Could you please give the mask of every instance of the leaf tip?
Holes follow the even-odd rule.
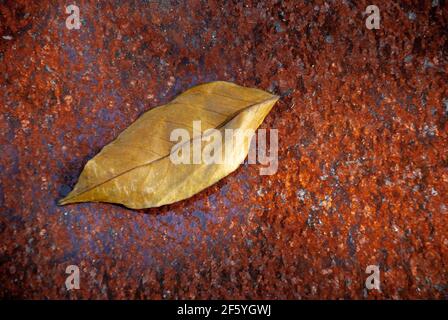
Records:
[[[65,199],[67,198],[63,198],[59,200],[58,200],[57,204],[58,206],[62,206],[68,204],[67,200]]]
[[[75,202],[74,200],[73,202],[73,198],[69,193],[68,195],[57,201],[58,206],[62,206]]]

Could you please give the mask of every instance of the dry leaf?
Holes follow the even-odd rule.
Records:
[[[104,147],[94,158],[87,162],[74,189],[58,203],[62,205],[79,202],[103,202],[118,203],[134,209],[156,207],[186,199],[215,183],[238,168],[247,155],[251,142],[246,140],[235,148],[226,160],[231,160],[224,164],[174,164],[170,156],[177,141],[170,141],[170,134],[174,129],[185,128],[193,138],[188,141],[190,145],[199,137],[193,135],[193,121],[200,120],[202,132],[215,128],[224,134],[224,129],[257,129],[278,99],[278,97],[261,90],[243,87],[227,82],[218,81],[196,86],[181,94],[168,104],[151,109],[145,113],[119,135],[116,140]]]

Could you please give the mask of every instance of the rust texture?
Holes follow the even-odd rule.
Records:
[[[396,299],[413,298],[448,298],[448,151],[448,63],[448,6],[446,1],[377,1],[381,16],[380,30],[366,29],[364,10],[373,1],[72,1],[80,7],[81,29],[66,29],[65,2],[12,0],[0,2],[0,298],[122,299],[233,298],[311,299],[316,298]],[[282,97],[261,127],[279,129],[279,169],[274,176],[259,176],[260,165],[242,165],[236,172],[191,199],[157,209],[131,210],[115,205],[89,203],[60,207],[55,203],[73,187],[85,163],[147,109],[166,102],[193,85],[214,80],[225,80],[270,91]],[[381,272],[381,292],[365,289],[366,266],[378,265]],[[67,265],[78,265],[81,271],[80,290],[66,291],[65,283]]]

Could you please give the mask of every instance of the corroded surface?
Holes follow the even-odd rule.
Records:
[[[82,29],[67,30],[64,3],[4,1],[0,4],[0,148],[0,297],[17,298],[440,298],[448,297],[447,119],[448,115],[447,61],[448,51],[448,10],[446,1],[380,2],[381,30],[368,30],[365,26],[365,1],[306,2],[298,1],[249,1],[244,3],[187,1],[80,1]],[[144,111],[166,102],[194,84],[220,79],[267,90],[283,96],[262,126],[279,130],[279,171],[273,176],[259,176],[259,165],[243,165],[230,176],[187,201],[157,209],[133,211],[114,205],[91,203],[58,207],[55,201],[68,193],[86,162]],[[366,266],[377,263],[381,271],[381,293],[364,289]],[[65,267],[74,264],[81,268],[81,290],[67,292],[65,288]]]

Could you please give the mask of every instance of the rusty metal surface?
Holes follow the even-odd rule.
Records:
[[[382,19],[379,31],[365,28],[365,1],[78,1],[82,25],[78,31],[65,28],[65,3],[50,1],[0,1],[0,212],[0,298],[117,298],[242,298],[304,299],[317,298],[448,298],[447,120],[448,116],[447,60],[448,52],[448,11],[446,1],[435,1],[378,2]],[[225,80],[270,91],[283,96],[261,127],[279,129],[279,171],[273,176],[260,176],[258,165],[244,165],[228,177],[189,200],[156,209],[132,211],[116,205],[87,203],[60,207],[55,203],[73,187],[84,163],[147,109],[168,101],[191,86],[213,80]],[[379,265],[381,272],[381,292],[365,290],[366,266]],[[79,265],[81,272],[80,290],[67,291],[64,285],[67,265]]]

